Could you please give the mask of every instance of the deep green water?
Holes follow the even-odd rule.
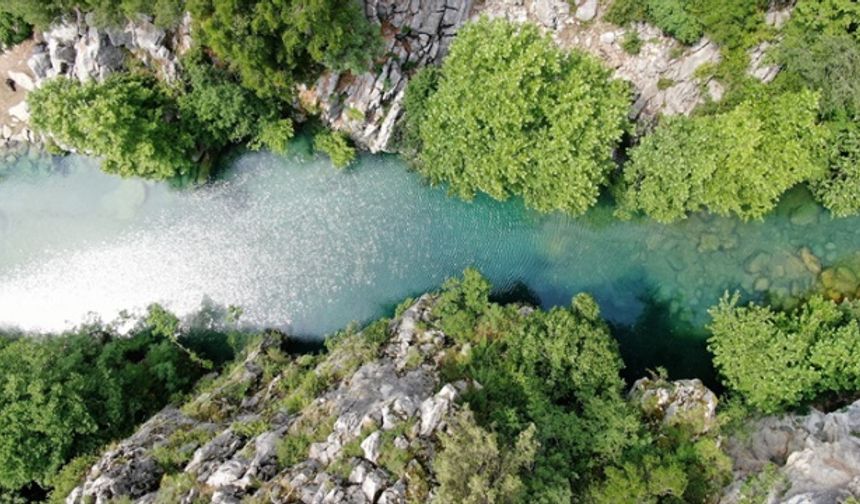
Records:
[[[100,173],[93,161],[77,157],[55,160],[51,170],[28,161],[5,167],[6,174],[0,185],[0,324],[40,330],[57,330],[93,317],[112,320],[124,309],[139,310],[156,301],[181,314],[194,313],[204,303],[243,306],[246,325],[286,328],[299,335],[320,336],[354,320],[363,321],[384,314],[405,297],[431,289],[468,266],[479,267],[500,290],[521,292],[525,285],[545,306],[566,304],[577,291],[592,292],[619,337],[632,374],[641,374],[643,367],[663,364],[676,376],[709,375],[702,328],[707,321],[707,309],[727,290],[740,290],[748,297],[801,295],[814,285],[816,276],[798,255],[805,246],[827,266],[860,251],[860,219],[832,219],[799,191],[787,196],[776,213],[762,222],[740,223],[733,219],[697,215],[678,225],[661,225],[647,220],[624,222],[613,219],[609,206],[601,206],[582,219],[528,212],[517,200],[501,203],[481,197],[470,203],[448,198],[442,189],[428,188],[394,156],[365,156],[347,172],[336,171],[326,160],[298,154],[288,158],[256,153],[242,155],[217,183],[192,191],[176,191],[164,185],[121,179]]]

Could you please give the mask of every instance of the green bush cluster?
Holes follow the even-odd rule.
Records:
[[[725,299],[710,311],[713,320],[708,329],[713,333],[708,345],[714,356],[714,362],[729,388],[739,393],[749,405],[764,412],[772,413],[803,404],[828,394],[855,393],[860,387],[860,324],[858,318],[860,303],[853,301],[840,305],[816,295],[792,312],[781,312],[759,305],[740,306],[736,295]]]
[[[827,152],[827,175],[812,183],[812,189],[818,199],[838,217],[860,213],[860,197],[857,190],[860,185],[860,172],[857,167],[860,152],[857,139],[860,135],[860,39],[856,28],[860,22],[860,6],[851,0],[804,0],[799,2],[784,32],[783,40],[773,52],[773,57],[782,69],[773,86],[786,89],[813,89],[821,94],[819,113],[820,119],[832,133]]]
[[[623,26],[635,22],[648,22],[658,27],[666,34],[675,38],[685,45],[694,45],[704,34],[721,46],[730,49],[751,47],[765,30],[764,15],[769,3],[765,0],[613,0],[605,17],[607,21]]]
[[[730,464],[712,436],[697,436],[691,426],[680,425],[669,429],[653,425],[622,395],[624,384],[619,374],[623,365],[615,342],[601,318],[596,302],[588,295],[576,295],[569,307],[523,314],[517,305],[502,306],[488,301],[489,285],[475,270],[467,270],[463,278],[448,281],[433,308],[434,325],[446,331],[468,351],[456,351],[448,357],[444,372],[447,379],[471,378],[481,384],[481,388],[465,392],[464,399],[473,413],[477,427],[466,424],[458,435],[483,440],[442,457],[442,481],[452,480],[447,490],[466,502],[477,494],[485,496],[495,495],[488,488],[508,487],[516,502],[657,502],[666,495],[685,502],[708,502],[720,490],[730,472]],[[488,460],[493,468],[479,475],[461,459]],[[469,476],[468,481],[453,481],[453,472]],[[509,502],[500,496],[483,502]],[[514,454],[529,455],[519,460]]]
[[[4,339],[0,347],[0,445],[0,487],[14,490],[32,483],[48,488],[61,467],[75,457],[92,452],[106,442],[124,435],[164,405],[187,391],[204,371],[175,341],[147,324],[128,336],[120,337],[101,327],[91,327],[57,336]]]
[[[351,0],[317,0],[310,2],[295,0],[260,0],[252,2],[238,2],[226,0],[188,0],[187,7],[193,18],[202,44],[212,49],[219,58],[227,62],[232,70],[240,76],[243,85],[261,97],[273,102],[290,103],[294,83],[309,80],[325,68],[362,72],[377,52],[379,37],[374,27],[367,21],[358,3]]]
[[[560,210],[574,214],[582,213],[596,202],[599,192],[613,166],[612,153],[627,125],[628,93],[625,84],[610,79],[610,73],[591,57],[580,53],[564,54],[532,25],[518,26],[504,21],[483,19],[466,26],[460,31],[442,68],[434,92],[430,74],[420,81],[419,89],[412,93],[407,104],[406,118],[418,124],[410,127],[410,134],[417,129],[420,140],[417,169],[434,184],[445,183],[454,194],[469,200],[479,191],[503,200],[512,194],[522,196],[528,206],[544,211]]]
[[[345,168],[355,160],[356,154],[354,147],[351,146],[347,136],[341,132],[325,129],[314,135],[313,142],[314,149],[327,155],[336,168]]]
[[[807,90],[747,100],[729,112],[708,116],[670,118],[632,150],[623,175],[626,191],[621,199],[621,215],[639,210],[663,223],[685,218],[688,213],[705,210],[723,215],[733,214],[745,219],[759,219],[773,209],[784,191],[800,183],[819,179],[825,172],[824,150],[829,133],[817,123],[818,94]]]
[[[0,7],[0,48],[7,47],[20,43],[30,37],[32,33],[32,26],[28,24],[20,17],[8,12],[3,11]]]
[[[13,15],[28,25],[33,25],[41,29],[45,28],[60,16],[72,14],[76,10],[85,13],[92,13],[96,22],[102,25],[117,24],[141,14],[152,15],[157,25],[165,27],[170,27],[178,24],[184,12],[184,0],[118,0],[109,2],[98,0],[5,0],[0,7],[0,13],[7,13]]]

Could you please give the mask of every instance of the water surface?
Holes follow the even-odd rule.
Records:
[[[93,316],[110,321],[124,310],[139,311],[155,301],[180,314],[191,314],[205,302],[243,307],[243,321],[251,326],[284,328],[301,335],[320,336],[353,321],[365,321],[383,314],[403,298],[430,289],[469,266],[479,267],[501,291],[525,285],[547,306],[565,304],[580,290],[592,293],[622,339],[623,351],[634,360],[662,363],[688,374],[705,364],[701,327],[707,320],[706,310],[727,290],[740,290],[748,297],[774,296],[778,300],[805,293],[816,281],[815,258],[826,266],[860,250],[860,219],[832,219],[799,192],[787,197],[776,213],[762,222],[740,223],[733,219],[697,215],[677,225],[662,225],[646,220],[622,222],[611,218],[611,208],[602,205],[583,218],[536,214],[515,200],[502,203],[479,197],[471,203],[448,198],[443,189],[429,188],[395,156],[365,156],[348,171],[338,171],[322,158],[249,153],[240,157],[219,181],[199,190],[178,191],[161,184],[122,179],[100,173],[95,162],[78,156],[55,161],[52,170],[6,165],[7,176],[0,182],[0,324],[35,330],[61,330]]]

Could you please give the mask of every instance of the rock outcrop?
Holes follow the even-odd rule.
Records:
[[[694,426],[699,435],[712,429],[716,424],[717,396],[697,379],[670,381],[664,379],[642,378],[635,382],[628,396],[633,403],[638,405],[646,416],[668,426],[680,425]]]
[[[373,22],[382,26],[384,59],[377,69],[356,76],[348,73],[326,72],[311,87],[299,86],[299,102],[303,109],[317,114],[333,128],[348,133],[358,145],[373,152],[383,151],[389,148],[395,125],[401,114],[405,88],[410,74],[422,66],[440,63],[458,29],[468,19],[473,0],[364,0],[365,15]]]
[[[727,490],[722,504],[739,503],[745,491],[745,483],[755,478],[769,467],[772,472],[762,502],[790,504],[843,502],[850,497],[860,498],[860,411],[860,400],[841,410],[826,414],[813,409],[808,415],[788,415],[763,418],[744,428],[741,433],[727,440],[726,449],[734,461],[735,481]]]
[[[271,335],[234,368],[180,410],[169,407],[151,419],[132,436],[107,451],[89,471],[84,482],[67,497],[67,504],[91,502],[102,504],[124,496],[138,502],[191,502],[195,499],[221,503],[237,503],[245,497],[267,502],[338,503],[405,503],[408,484],[387,470],[385,459],[394,452],[407,454],[416,475],[425,473],[431,462],[438,432],[445,428],[460,393],[478,384],[464,382],[444,383],[438,363],[451,342],[443,333],[426,328],[433,297],[425,295],[389,325],[387,341],[364,360],[356,360],[357,344],[363,336],[353,335],[354,340],[344,341],[309,371],[305,379],[335,380],[297,411],[290,404],[287,382],[295,379],[296,363],[311,356],[286,357],[278,353],[280,339]],[[173,463],[172,474],[162,479]]]
[[[108,28],[98,28],[88,15],[61,21],[42,33],[41,42],[36,44],[28,64],[36,78],[36,82],[60,76],[68,76],[84,82],[91,80],[102,80],[111,74],[124,69],[128,53],[155,70],[163,79],[170,80],[176,78],[178,71],[178,55],[190,47],[190,16],[186,15],[181,24],[174,30],[169,32],[156,26],[149,17],[142,16],[122,27]]]

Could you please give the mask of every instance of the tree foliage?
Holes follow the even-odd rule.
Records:
[[[439,485],[435,501],[441,503],[486,504],[522,503],[526,489],[519,475],[532,465],[538,446],[533,424],[518,435],[515,444],[510,447],[500,446],[497,435],[489,432],[477,425],[470,410],[467,408],[457,414],[449,421],[448,432],[440,434],[441,450],[434,459],[433,466]]]
[[[825,173],[824,148],[828,131],[817,124],[818,95],[809,90],[756,100],[747,100],[731,111],[711,116],[670,118],[631,151],[631,161],[625,166],[624,179],[626,191],[622,198],[622,212],[641,211],[663,223],[683,219],[690,212],[706,210],[723,215],[734,214],[744,219],[761,218],[773,208],[784,191],[799,183],[820,178]]]
[[[0,449],[0,488],[16,489],[32,482],[47,486],[60,468],[74,457],[88,453],[110,440],[123,435],[170,400],[188,389],[203,372],[184,349],[152,327],[143,326],[128,337],[118,337],[99,327],[86,328],[66,334],[41,338],[29,337],[6,341],[0,350]]]
[[[180,20],[184,11],[184,0],[117,0],[113,1],[95,0],[5,0],[0,6],[0,12],[6,12],[14,15],[30,25],[34,25],[42,29],[47,27],[58,18],[76,10],[83,13],[92,13],[96,22],[103,25],[117,24],[141,14],[152,15],[157,25],[168,27],[176,25]]]
[[[340,132],[325,129],[314,135],[313,142],[314,149],[327,155],[331,160],[334,166],[338,168],[344,168],[353,162],[356,156],[355,150],[350,144],[346,135]]]
[[[117,74],[100,83],[92,82],[82,84],[66,79],[51,80],[28,96],[31,113],[31,123],[37,129],[50,132],[59,142],[82,152],[102,158],[102,169],[107,172],[127,176],[136,176],[153,179],[165,179],[189,173],[193,168],[191,153],[195,145],[194,138],[178,121],[175,103],[161,84],[152,78],[133,74]]]
[[[375,29],[364,16],[357,2],[350,0],[260,0],[252,2],[240,2],[224,0],[189,0],[187,7],[196,23],[201,42],[230,64],[231,68],[240,76],[244,86],[256,92],[260,97],[289,103],[295,82],[305,80],[324,68],[360,72],[377,52],[378,36]]]
[[[468,349],[447,365],[448,379],[467,377],[481,384],[481,388],[463,394],[483,433],[473,432],[471,436],[484,438],[459,454],[450,456],[454,462],[467,455],[470,460],[498,460],[505,447],[514,447],[531,427],[537,447],[529,473],[519,472],[525,494],[514,492],[518,502],[641,502],[657,501],[657,497],[672,495],[687,502],[707,502],[723,485],[731,467],[711,436],[696,437],[683,425],[668,432],[647,422],[622,396],[623,383],[619,375],[622,364],[616,345],[600,317],[599,307],[589,295],[576,295],[569,307],[525,312],[515,305],[500,306],[489,301],[490,284],[476,270],[467,270],[462,278],[448,280],[433,307],[433,324]],[[451,483],[460,499],[475,498],[475,494],[498,497],[487,489],[489,478],[476,476],[476,483],[465,487],[472,479]],[[453,462],[445,468],[447,478],[455,465],[461,474],[471,474],[478,469]]]
[[[522,196],[528,206],[544,211],[560,210],[578,215],[594,204],[612,166],[612,152],[624,130],[628,106],[628,94],[624,83],[611,80],[609,72],[591,57],[579,53],[563,54],[548,38],[542,37],[534,26],[482,19],[462,29],[441,69],[437,90],[426,100],[426,109],[418,114],[418,129],[422,145],[417,168],[433,183],[447,183],[452,193],[470,200],[479,190],[499,200],[514,195]]]
[[[15,45],[27,39],[32,33],[32,27],[28,24],[20,17],[0,9],[0,48]]]
[[[738,295],[725,298],[710,311],[713,320],[709,327],[712,335],[708,345],[714,356],[715,365],[724,378],[727,386],[741,394],[748,404],[764,412],[775,412],[813,400],[827,393],[853,392],[860,388],[860,326],[858,322],[860,304],[849,302],[840,305],[816,295],[793,312],[779,312],[759,305],[738,306]]]

